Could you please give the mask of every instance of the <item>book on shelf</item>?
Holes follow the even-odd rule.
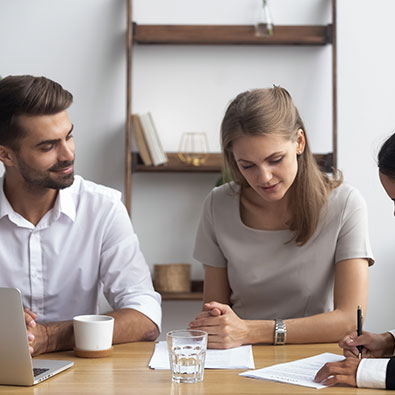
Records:
[[[158,152],[159,152],[161,157],[163,161],[163,163],[166,163],[168,160],[166,153],[163,148],[162,142],[161,141],[155,124],[151,113],[148,113],[148,116],[151,122],[151,125],[153,129],[155,135],[158,148]]]
[[[168,159],[166,154],[164,150],[157,130],[152,117],[151,113],[145,113],[147,114],[137,115],[141,125],[141,129],[145,138],[145,139],[152,163],[155,166],[166,163]]]
[[[136,114],[132,116],[132,122],[134,133],[135,141],[141,158],[144,164],[148,166],[152,165],[152,161],[148,148],[147,142],[144,135],[142,128],[141,123],[139,116]]]

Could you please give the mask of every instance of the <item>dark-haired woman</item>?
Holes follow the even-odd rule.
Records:
[[[395,359],[387,357],[394,357],[395,339],[395,329],[384,333],[376,334],[366,332],[359,336],[354,332],[343,338],[339,345],[344,349],[344,354],[347,358],[343,361],[336,363],[328,363],[316,374],[316,381],[329,385],[340,384],[344,384],[361,387],[395,389]],[[382,185],[390,199],[395,202],[395,133],[389,138],[388,138],[379,151],[378,159],[379,177]],[[359,359],[359,353],[358,346],[362,346],[362,360]]]

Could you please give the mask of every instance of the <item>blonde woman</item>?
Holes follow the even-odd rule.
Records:
[[[196,240],[194,256],[205,268],[204,304],[203,311],[190,323],[190,327],[208,331],[210,348],[230,348],[245,344],[264,343],[284,344],[291,343],[335,342],[354,329],[356,307],[367,306],[368,266],[374,262],[368,238],[366,206],[359,192],[337,177],[331,178],[319,170],[310,150],[303,122],[288,92],[279,87],[244,92],[237,96],[228,107],[221,126],[221,136],[224,159],[234,181],[214,189],[207,197]]]

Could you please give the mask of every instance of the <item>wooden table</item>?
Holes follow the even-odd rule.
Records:
[[[346,387],[333,387],[320,390],[292,385],[241,377],[238,370],[205,370],[204,382],[193,384],[176,384],[171,382],[169,370],[151,370],[148,365],[155,343],[145,342],[140,342],[115,346],[112,357],[97,359],[83,359],[75,357],[72,352],[62,352],[43,355],[39,358],[74,360],[75,366],[33,387],[0,386],[0,394],[49,394],[53,395],[66,394],[94,394],[98,395],[129,394],[149,395],[164,394],[168,395],[227,394],[287,394],[291,393],[300,394],[348,394],[378,394],[395,393],[395,391],[382,392],[384,390],[361,389]],[[336,344],[314,344],[312,345],[259,346],[253,347],[256,369],[279,363],[286,362],[326,352],[342,353]]]

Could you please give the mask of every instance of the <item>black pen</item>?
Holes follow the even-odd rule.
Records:
[[[357,309],[357,335],[360,336],[362,335],[362,312],[360,304]],[[361,360],[362,356],[362,352],[363,346],[359,345],[357,347],[359,351],[359,357]]]

